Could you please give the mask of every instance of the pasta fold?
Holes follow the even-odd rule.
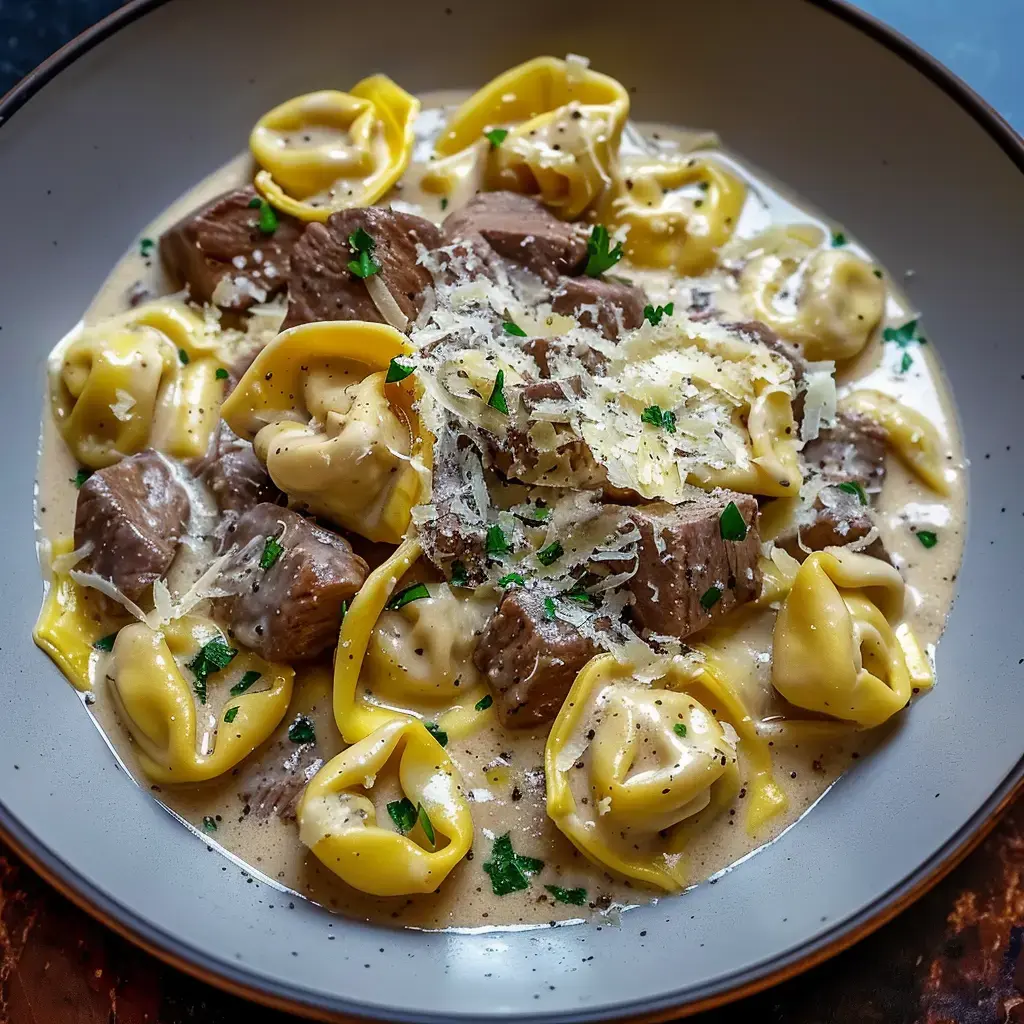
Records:
[[[422,724],[407,720],[389,722],[326,763],[307,785],[298,808],[300,839],[328,869],[357,889],[380,897],[434,892],[469,850],[473,839],[473,822],[457,768]],[[395,758],[400,786],[409,807],[409,820],[387,808],[394,827],[378,824],[378,810],[369,794],[380,775]],[[396,830],[400,821],[409,826],[404,832]]]

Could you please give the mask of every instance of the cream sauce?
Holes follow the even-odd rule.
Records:
[[[239,797],[250,775],[296,753],[286,734],[299,713],[315,722],[318,756],[327,759],[343,747],[333,721],[327,664],[299,672],[290,710],[270,741],[232,773],[206,784],[176,788],[151,786],[139,771],[132,745],[118,720],[103,678],[86,700],[89,711],[128,771],[210,844],[232,855],[256,877],[282,891],[262,896],[269,903],[298,893],[334,910],[365,919],[424,928],[470,928],[539,925],[598,914],[608,915],[657,895],[611,877],[585,860],[546,816],[542,766],[546,731],[512,732],[493,726],[447,745],[469,793],[476,834],[474,848],[434,895],[380,900],[352,890],[330,873],[299,841],[296,823],[260,815]],[[928,416],[940,431],[946,450],[950,496],[940,500],[893,457],[877,507],[882,538],[908,585],[907,619],[931,652],[950,609],[962,548],[965,511],[964,463],[950,391],[930,346],[914,346],[912,369],[901,373],[902,350],[875,337],[860,356],[840,371],[840,390],[869,385],[892,395]],[[789,799],[789,809],[760,834],[749,836],[742,823],[744,790],[715,826],[693,840],[686,853],[694,884],[733,865],[796,821],[875,740],[873,734],[829,726],[783,735],[768,722],[762,727],[772,746],[776,777]],[[73,533],[76,492],[72,482],[77,466],[58,435],[47,406],[43,424],[37,507],[42,564],[48,565],[49,542]],[[756,715],[770,720],[779,710],[770,686],[770,653],[775,611],[765,608],[717,645],[719,654]],[[441,93],[426,96],[416,128],[417,144],[412,167],[387,199],[394,207],[438,221],[472,193],[472,182],[446,203],[417,186],[447,106],[462,97]],[[746,181],[750,192],[737,227],[737,238],[749,238],[773,224],[811,223],[830,233],[836,227],[734,157],[716,148],[712,153]],[[87,324],[124,311],[141,296],[160,296],[171,290],[153,246],[136,247],[121,260],[85,315]],[[481,864],[488,859],[492,839],[511,830],[517,853],[540,858],[547,866],[527,891],[495,898]],[[722,271],[680,282],[661,272],[632,272],[622,265],[615,270],[641,281],[654,303],[687,302],[693,285],[715,292],[715,304],[738,312],[733,277]],[[224,191],[252,180],[253,164],[244,153],[208,177],[155,220],[142,235],[151,240],[186,213]],[[622,153],[707,147],[709,138],[658,124],[628,130]],[[887,323],[909,320],[912,312],[887,273]],[[586,888],[588,906],[565,906],[552,900],[543,885]],[[379,810],[398,793],[396,780],[385,772],[372,791]],[[913,534],[917,526],[940,531],[941,543],[927,551]],[[871,261],[869,252],[851,240],[850,249]]]

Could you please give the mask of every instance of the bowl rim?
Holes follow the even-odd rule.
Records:
[[[628,1017],[635,1022],[664,1021],[685,1017],[747,997],[798,975],[852,946],[884,925],[935,886],[981,844],[997,824],[1001,814],[1024,790],[1024,755],[983,804],[946,843],[895,886],[880,895],[857,914],[840,921],[803,946],[719,980],[708,993],[677,1007]],[[315,1020],[338,1021],[334,1011],[309,1004],[296,988],[270,981],[243,966],[221,965],[215,970],[197,961],[175,937],[79,876],[73,864],[60,858],[0,803],[0,839],[59,893],[113,931],[174,968],[232,994],[269,1007]],[[1024,174],[1024,139],[996,109],[939,60],[891,26],[845,0],[802,0],[855,28],[905,61],[939,88],[979,124],[1017,168]],[[167,4],[170,0],[129,0],[123,5],[66,43],[0,97],[0,128],[52,80],[82,56],[126,26]]]

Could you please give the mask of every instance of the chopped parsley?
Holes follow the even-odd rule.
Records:
[[[520,327],[512,321],[505,321],[502,325],[503,329],[507,334],[518,337],[527,337],[526,332]]]
[[[233,722],[238,714],[239,706],[235,705],[228,709],[225,713],[224,718],[224,722],[229,724]]]
[[[418,804],[416,809],[418,822],[422,828],[427,839],[432,846],[436,846],[436,839],[435,832],[427,812],[422,804]]]
[[[248,208],[259,208],[262,201],[259,196],[255,196],[250,200],[248,204]]]
[[[343,623],[347,615],[349,608],[349,602],[346,600],[342,600],[340,608],[340,618],[339,625]]]
[[[831,239],[831,243],[832,247],[844,247],[847,243],[847,236],[841,231],[832,232]]]
[[[270,235],[275,233],[279,225],[279,219],[277,213],[271,204],[264,199],[258,199],[249,203],[251,207],[258,206],[259,211],[258,218],[258,225],[259,229],[263,234]]]
[[[720,515],[720,534],[723,540],[732,541],[743,541],[747,534],[747,526],[740,511],[735,503],[730,501]]]
[[[671,302],[663,306],[660,305],[656,307],[649,304],[645,306],[643,313],[644,318],[653,326],[658,326],[661,322],[664,316],[672,316],[674,311],[674,303]]]
[[[260,559],[260,568],[265,571],[270,569],[277,562],[284,550],[284,548],[275,537],[266,537],[265,544]]]
[[[151,256],[155,243],[153,239],[146,237],[140,238],[140,253],[143,259],[147,259]]]
[[[588,258],[584,271],[587,276],[598,277],[618,263],[623,256],[622,243],[617,243],[614,248],[610,248],[610,240],[607,228],[600,224],[594,226],[587,244]]]
[[[399,610],[406,605],[414,601],[431,597],[429,591],[425,583],[419,582],[411,584],[392,596],[386,603],[385,608],[389,610]]]
[[[201,704],[205,704],[207,699],[207,683],[209,674],[226,668],[237,654],[237,650],[229,647],[221,636],[215,636],[201,647],[192,660],[186,663],[186,667],[195,675],[194,690]]]
[[[363,280],[379,272],[381,268],[373,259],[371,255],[376,243],[374,239],[364,229],[360,228],[348,236],[349,244],[357,258],[347,263],[350,272]]]
[[[886,327],[883,331],[883,341],[896,343],[899,347],[904,348],[913,343],[926,344],[927,340],[918,333],[918,319],[913,319],[898,327]]]
[[[261,678],[261,673],[254,670],[249,670],[244,673],[239,682],[233,685],[229,691],[231,696],[238,696],[244,693],[257,681]]]
[[[204,832],[211,833],[217,831],[217,825],[214,817],[208,815],[203,817],[202,825],[202,829]]]
[[[545,613],[545,617],[549,620],[554,620],[556,617],[556,605],[552,597],[546,597],[543,602]]]
[[[505,140],[510,132],[506,129],[500,128],[496,128],[489,131],[484,132],[484,136],[488,139],[491,149],[497,149]]]
[[[883,275],[882,270],[878,268],[874,268],[872,272],[876,278],[882,279]]]
[[[679,736],[684,738],[687,734],[687,726],[683,723],[679,722],[674,724],[673,731]]]
[[[188,365],[190,361],[189,353],[183,348],[179,348],[178,353],[179,359],[182,365]]]
[[[440,201],[440,208],[442,211],[446,210],[449,203],[448,197],[442,197]]]
[[[500,586],[507,586],[512,584],[525,585],[525,580],[523,576],[514,572],[510,572],[497,581]]]
[[[499,524],[493,524],[488,528],[486,536],[486,553],[490,556],[495,557],[507,554],[511,549],[510,544]]]
[[[394,383],[402,381],[415,372],[414,368],[402,364],[397,361],[397,357],[393,357],[390,361],[385,381],[385,383]]]
[[[493,703],[493,698],[491,694],[487,694],[474,705],[476,711],[484,711],[491,707]]]
[[[448,734],[443,730],[435,722],[430,721],[423,723],[426,729],[442,747],[446,747],[448,742]]]
[[[543,566],[549,566],[564,554],[564,550],[560,542],[556,540],[551,543],[537,552],[537,557]]]
[[[496,376],[492,392],[487,402],[488,406],[495,409],[501,413],[508,415],[508,409],[506,399],[504,392],[504,370],[498,370]]]
[[[350,247],[356,252],[373,250],[376,244],[375,239],[361,227],[349,235],[348,240]]]
[[[859,500],[861,505],[868,505],[868,499],[862,486],[859,482],[853,481],[847,481],[837,485],[838,489],[846,493],[856,495]]]
[[[587,891],[583,888],[574,888],[568,889],[555,885],[545,885],[545,889],[550,893],[556,902],[577,906],[582,906],[586,904],[587,900]]]
[[[315,729],[313,721],[306,716],[302,715],[298,715],[295,720],[289,728],[288,735],[289,740],[297,744],[310,744],[316,741]]]
[[[415,826],[417,819],[417,808],[406,798],[387,803],[387,811],[400,834],[406,834]]]
[[[899,370],[900,373],[906,373],[913,363],[913,359],[909,352],[903,352]]]
[[[921,544],[927,549],[930,549],[936,545],[938,541],[937,535],[934,531],[921,530],[917,530],[916,535]]]
[[[550,516],[552,509],[548,506],[538,506],[531,514],[532,518],[543,522]]]
[[[117,635],[116,631],[98,639],[92,643],[93,649],[100,651],[108,652],[112,651]]]
[[[705,611],[709,611],[721,599],[722,591],[718,586],[712,586],[704,592],[700,598],[700,605]]]
[[[660,427],[673,435],[676,431],[676,418],[675,413],[670,410],[663,411],[658,405],[653,405],[645,408],[641,414],[641,421],[656,427]]]
[[[568,599],[588,606],[592,608],[596,606],[598,602],[595,596],[585,591],[579,583],[576,587],[563,595]]]
[[[483,869],[490,877],[494,895],[500,896],[529,888],[529,878],[542,870],[544,865],[541,860],[516,854],[513,849],[509,832],[494,840],[490,860],[483,864]]]
[[[469,586],[469,579],[468,572],[464,564],[460,561],[452,561],[451,570],[451,585],[462,588]]]
[[[70,479],[76,488],[76,489],[80,489],[85,482],[90,478],[93,472],[92,470],[85,468],[81,468],[76,473],[75,477]]]
[[[218,367],[215,372],[215,378],[219,380],[224,380],[228,379],[229,375],[228,370],[222,367]]]

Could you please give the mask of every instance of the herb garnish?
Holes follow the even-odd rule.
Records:
[[[487,529],[485,549],[488,555],[494,557],[503,555],[508,553],[511,549],[509,542],[499,524],[493,524]]]
[[[712,586],[701,595],[699,603],[705,611],[709,611],[720,599],[722,595],[722,590],[716,586]]]
[[[189,353],[183,348],[179,348],[178,353],[179,359],[182,365],[188,365],[190,361]]]
[[[687,728],[685,724],[679,722],[674,724],[673,731],[679,736],[684,738],[687,734]]]
[[[91,477],[93,470],[82,468],[76,472],[75,478],[70,478],[76,489],[80,489],[85,482]]]
[[[508,409],[506,399],[504,392],[504,370],[498,370],[496,376],[492,392],[487,402],[487,405],[508,416]]]
[[[116,631],[98,639],[92,643],[93,649],[100,651],[108,652],[112,651],[117,635]]]
[[[868,499],[861,483],[854,481],[846,481],[837,485],[838,490],[851,494],[856,495],[859,499],[861,505],[868,505]]]
[[[217,826],[215,818],[208,815],[203,817],[202,826],[203,831],[210,833],[217,831]]]
[[[224,722],[229,724],[233,722],[238,714],[239,706],[235,705],[228,709],[225,713],[224,718]]]
[[[661,427],[673,435],[676,431],[676,418],[675,413],[670,410],[663,411],[658,405],[653,405],[645,408],[641,415],[641,421],[656,427]]]
[[[498,584],[503,587],[512,584],[525,585],[525,580],[523,576],[515,572],[511,572],[499,579]]]
[[[503,329],[507,334],[518,337],[527,337],[526,332],[520,327],[512,321],[506,321],[502,323]]]
[[[832,232],[831,239],[831,243],[832,247],[844,247],[847,243],[847,236],[841,231]]]
[[[594,226],[587,244],[588,260],[584,271],[587,276],[598,277],[621,260],[623,255],[622,244],[618,242],[614,248],[610,248],[610,240],[607,228],[600,224]]]
[[[886,327],[883,331],[883,340],[887,342],[894,342],[902,348],[906,348],[911,343],[927,344],[927,340],[917,333],[918,319],[913,319],[898,327]]]
[[[415,372],[414,368],[402,364],[397,361],[397,357],[393,357],[390,361],[385,380],[385,383],[394,383],[402,381]]]
[[[587,891],[583,888],[574,888],[568,889],[555,885],[545,885],[545,889],[552,895],[556,902],[572,905],[579,906],[585,905],[587,901]]]
[[[288,733],[289,740],[297,744],[307,744],[316,742],[314,722],[306,716],[299,715],[289,728]]]
[[[436,846],[436,839],[434,829],[426,810],[421,803],[417,805],[417,819],[425,834],[427,839],[432,846]]]
[[[515,853],[511,844],[510,833],[506,833],[494,841],[491,854],[491,859],[483,864],[483,870],[490,876],[493,893],[499,897],[512,892],[526,890],[529,886],[529,877],[543,870],[543,861],[534,858],[522,856]]]
[[[730,501],[720,515],[720,534],[723,540],[732,541],[743,541],[747,534],[747,526],[740,511],[735,503]]]
[[[644,318],[653,326],[658,326],[661,322],[664,316],[672,316],[674,311],[674,303],[670,301],[667,305],[661,306],[646,305],[643,311]]]
[[[493,698],[491,694],[487,694],[476,703],[474,707],[476,711],[484,711],[491,707],[493,703]]]
[[[261,569],[265,571],[270,569],[277,562],[284,550],[284,548],[275,537],[267,537],[265,543],[259,564]]]
[[[878,268],[874,268],[873,273],[875,277],[881,279],[883,278],[883,274],[882,270]]]
[[[932,531],[918,530],[916,535],[921,544],[927,549],[934,547],[938,543],[938,538],[936,533]]]
[[[350,272],[361,279],[365,279],[378,273],[381,268],[372,258],[372,252],[375,247],[375,240],[364,229],[360,228],[348,236],[349,245],[356,254],[356,259],[348,262],[347,266]]]
[[[442,747],[446,747],[448,740],[448,734],[443,730],[433,721],[423,722],[426,729]]]
[[[205,704],[207,699],[207,682],[209,674],[226,668],[237,654],[237,650],[229,647],[221,636],[215,636],[201,647],[192,660],[186,663],[186,667],[195,675],[194,690],[201,704]]]
[[[899,372],[905,374],[913,363],[913,359],[909,352],[904,352],[901,361]]]
[[[140,254],[143,259],[147,259],[151,256],[155,243],[153,239],[146,237],[140,238]]]
[[[491,149],[497,149],[505,140],[510,132],[506,129],[500,128],[496,128],[483,133],[488,140],[490,144]]]
[[[223,380],[228,379],[229,375],[228,370],[222,367],[218,367],[215,372],[215,378],[219,380]]]
[[[259,229],[263,234],[272,235],[277,229],[279,225],[279,220],[276,212],[269,202],[264,199],[255,196],[248,204],[250,208],[258,208],[259,212],[258,217],[258,225]]]
[[[543,566],[549,566],[564,554],[564,550],[560,542],[556,540],[551,543],[537,552],[537,557]]]
[[[452,562],[451,569],[451,583],[453,586],[463,588],[468,586],[469,582],[468,572],[465,566],[462,562],[456,560]]]
[[[425,583],[419,582],[411,584],[392,596],[386,603],[385,608],[389,610],[399,610],[406,605],[414,601],[431,597],[429,591]]]
[[[554,620],[556,617],[556,605],[552,597],[546,597],[543,602],[545,613],[545,617],[549,620]]]
[[[406,798],[387,803],[387,810],[398,831],[403,834],[408,833],[415,826],[417,818],[417,808]]]
[[[261,673],[254,670],[249,670],[244,673],[239,682],[235,684],[231,687],[229,692],[231,696],[238,696],[244,693],[257,681],[261,678]]]
[[[442,211],[446,210],[449,203],[448,197],[442,197],[440,201],[440,208]]]

